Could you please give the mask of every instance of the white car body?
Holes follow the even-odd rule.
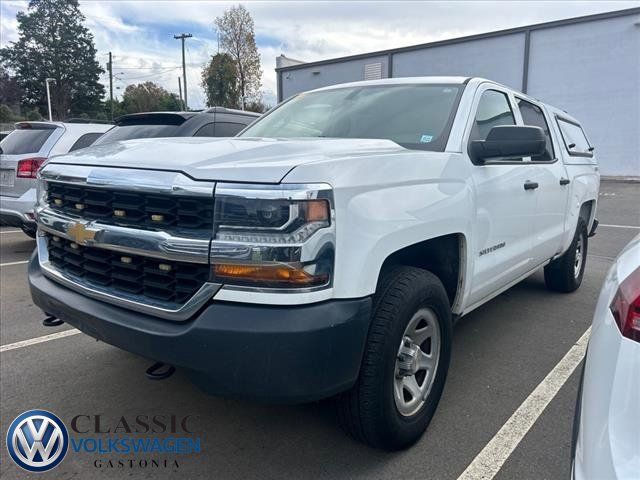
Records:
[[[460,285],[453,309],[454,314],[461,315],[469,312],[526,277],[566,251],[573,237],[582,207],[589,204],[586,222],[590,231],[595,218],[599,176],[596,157],[571,157],[564,147],[560,131],[554,119],[556,115],[575,121],[570,115],[484,78],[467,81],[444,152],[408,150],[388,140],[239,138],[222,139],[183,138],[136,140],[99,146],[57,158],[56,163],[163,169],[176,167],[173,158],[180,158],[180,171],[197,180],[209,181],[301,184],[322,182],[332,186],[336,205],[337,237],[334,283],[330,289],[300,293],[249,292],[222,287],[215,296],[216,300],[279,305],[307,304],[332,299],[360,298],[374,293],[382,264],[391,254],[415,243],[448,235],[459,235],[463,240]],[[485,90],[498,90],[508,95],[518,124],[523,124],[514,98],[523,98],[543,108],[548,118],[558,161],[551,163],[522,162],[518,164],[476,166],[472,164],[467,153],[467,141],[479,100]],[[458,77],[426,77],[365,82],[356,84],[448,83],[461,84],[466,79]],[[529,180],[539,182],[540,189],[526,192],[522,185]],[[506,246],[488,255],[479,256],[479,252],[504,242]],[[567,187],[558,185],[561,178],[571,179]]]
[[[602,479],[636,479],[640,477],[640,417],[637,412],[640,401],[640,343],[622,335],[612,313],[611,306],[621,284],[640,268],[640,234],[621,253],[608,272],[601,291],[594,316],[584,371],[580,398],[576,414],[578,436],[573,469],[575,480]],[[640,285],[636,285],[635,297],[640,296]]]

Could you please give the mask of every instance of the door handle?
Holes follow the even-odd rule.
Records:
[[[527,190],[533,190],[538,188],[539,186],[540,185],[536,182],[526,181],[524,184],[524,189]]]
[[[562,178],[559,180],[559,184],[562,186],[568,185],[570,183],[570,179],[566,178]]]

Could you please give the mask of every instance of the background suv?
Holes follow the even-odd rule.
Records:
[[[36,228],[33,212],[34,204],[36,200],[36,174],[43,162],[53,155],[63,154],[89,146],[106,131],[114,126],[110,124],[47,122],[18,122],[15,129],[0,142],[0,224],[20,227],[29,235],[34,237]]]
[[[96,146],[117,141],[141,138],[179,137],[233,137],[261,115],[256,113],[217,107],[213,107],[201,112],[150,112],[125,115],[117,118],[115,127],[95,142]]]

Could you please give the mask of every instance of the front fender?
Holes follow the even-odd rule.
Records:
[[[393,253],[411,245],[444,235],[461,233],[467,237],[471,229],[472,212],[471,191],[469,185],[463,182],[446,182],[436,180],[417,184],[396,185],[376,190],[355,193],[346,204],[346,216],[349,222],[348,231],[341,228],[343,235],[338,235],[338,247],[336,251],[336,278],[334,288],[336,295],[348,297],[369,295],[375,292],[380,271],[385,260]]]
[[[336,252],[333,294],[334,298],[357,298],[375,293],[380,270],[386,258],[402,248],[433,238],[449,234],[463,234],[468,239],[474,214],[472,188],[469,182],[471,165],[461,154],[405,150],[397,154],[359,156],[305,164],[297,167],[285,178],[284,182],[325,182],[333,186],[336,211]],[[465,264],[461,271],[470,271]]]

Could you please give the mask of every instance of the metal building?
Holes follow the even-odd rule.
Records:
[[[305,63],[282,56],[277,58],[278,101],[300,92],[328,85],[367,79],[437,75],[479,76],[494,80],[567,111],[581,121],[598,155],[603,175],[640,177],[640,7],[557,21],[412,46],[309,63]]]

